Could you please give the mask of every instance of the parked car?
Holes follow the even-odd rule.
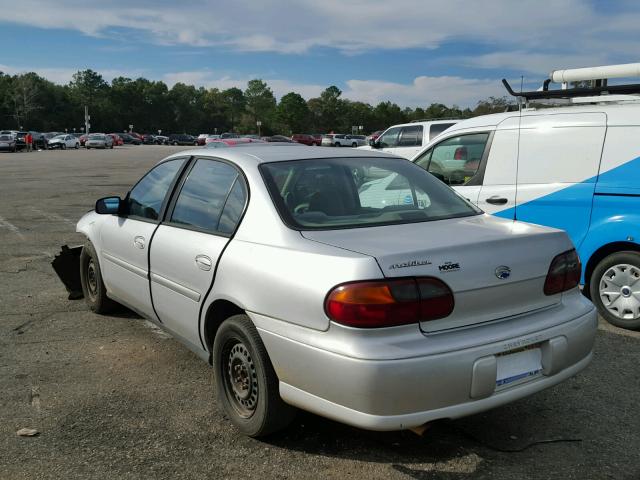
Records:
[[[206,141],[207,137],[208,139],[209,134],[203,133],[196,137],[196,144],[200,146],[201,146],[205,145]]]
[[[124,144],[124,142],[120,135],[115,133],[106,134],[112,138],[112,139],[114,147],[115,146],[120,146]]]
[[[435,121],[415,122],[406,124],[394,125],[383,132],[376,140],[371,142],[369,146],[359,147],[366,150],[374,149],[400,156],[408,159],[412,158],[431,140],[461,120],[437,120]]]
[[[328,134],[323,136],[322,143],[323,146],[329,146],[342,147],[340,146],[356,147],[359,145],[365,145],[365,137],[361,135],[334,134],[333,134]]]
[[[86,139],[87,141],[88,135],[86,134],[82,134],[79,138],[78,136],[78,140],[80,144],[80,145],[84,147],[85,145]]]
[[[28,132],[32,135],[32,143],[33,149],[45,149],[47,144],[47,142],[44,134],[39,132],[31,131],[32,132]]]
[[[233,138],[217,139],[207,142],[206,145],[207,148],[214,148],[229,147],[238,146],[246,144],[265,144],[266,142],[262,140],[252,138],[243,137],[239,138]]]
[[[98,148],[104,149],[108,148],[112,149],[114,145],[113,142],[113,138],[109,135],[104,134],[100,133],[91,133],[88,137],[85,143],[85,149]]]
[[[56,136],[49,139],[47,148],[50,149],[60,148],[61,149],[73,148],[78,149],[80,146],[80,140],[74,136],[70,134],[61,134]]]
[[[155,136],[151,134],[144,134],[142,140],[143,144],[148,145],[150,145],[159,144],[159,143]]]
[[[310,146],[320,146],[321,142],[321,139],[318,139],[311,135],[307,134],[294,134],[291,138],[292,141],[304,144]]]
[[[129,132],[129,135],[140,140],[141,144],[144,142],[144,136],[136,132]]]
[[[229,132],[225,132],[220,135],[220,138],[224,139],[229,138],[240,138],[241,136],[240,134]]]
[[[14,136],[10,134],[0,134],[0,150],[4,150],[13,152],[17,152],[16,140]]]
[[[155,135],[155,139],[158,145],[167,145],[168,143],[168,136],[159,135]]]
[[[141,145],[142,141],[138,138],[131,135],[123,132],[118,134],[122,139],[124,143],[124,144]]]
[[[567,235],[562,231],[488,216],[417,165],[393,156],[352,149],[336,154],[334,150],[269,145],[241,148],[201,149],[176,153],[153,167],[124,198],[108,197],[97,200],[95,210],[81,218],[76,229],[87,238],[78,260],[82,289],[91,310],[106,314],[116,302],[127,305],[168,331],[214,367],[218,401],[228,417],[245,435],[262,436],[286,427],[294,416],[294,406],[358,427],[376,430],[404,430],[441,418],[456,418],[490,409],[527,396],[571,378],[590,362],[597,325],[596,310],[577,288],[581,264]],[[399,189],[409,185],[412,194],[391,204],[364,197],[368,171],[393,177]]]
[[[23,131],[19,131],[15,133],[14,137],[16,141],[16,149],[19,151],[26,149],[26,143],[25,138],[28,133],[29,132]]]
[[[582,262],[581,282],[584,293],[594,302],[603,318],[616,326],[640,330],[640,149],[636,138],[640,135],[640,107],[638,103],[621,101],[619,96],[612,95],[610,100],[602,94],[594,105],[577,104],[554,108],[528,109],[521,112],[509,112],[477,117],[457,123],[427,146],[414,159],[415,163],[431,172],[488,213],[511,220],[521,220],[565,230],[576,246]],[[554,95],[579,100],[583,92],[568,89],[557,94],[552,91],[522,92],[526,96],[535,99]]]
[[[288,143],[292,143],[291,139],[285,136],[281,135],[274,135],[272,136],[264,136],[260,138],[262,140],[266,142],[273,142]]]
[[[197,145],[197,141],[193,136],[186,134],[171,134],[168,140],[168,144],[173,145]]]
[[[222,137],[219,135],[213,134],[215,135],[208,135],[205,140],[205,145],[209,143],[213,142],[220,139]]]
[[[371,145],[371,142],[376,140],[383,132],[383,130],[379,130],[372,133],[368,136],[366,137],[366,141],[368,145]]]

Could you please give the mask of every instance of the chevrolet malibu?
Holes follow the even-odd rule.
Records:
[[[109,197],[98,200],[94,210],[81,218],[76,229],[87,237],[79,259],[82,290],[92,310],[105,314],[117,304],[125,305],[161,326],[213,367],[218,401],[238,429],[249,436],[262,436],[286,427],[298,408],[365,429],[394,430],[414,428],[436,419],[461,417],[511,402],[562,382],[585,368],[591,359],[596,326],[596,310],[579,292],[580,262],[565,232],[486,215],[430,174],[410,162],[380,152],[253,145],[245,148],[185,151],[162,160],[136,183],[124,199]]]

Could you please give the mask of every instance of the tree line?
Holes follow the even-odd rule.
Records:
[[[18,75],[10,75],[0,72],[0,128],[39,131],[80,131],[84,123],[84,106],[89,108],[91,131],[115,132],[122,131],[133,125],[135,131],[147,133],[209,133],[231,131],[242,133],[257,133],[259,120],[262,134],[323,133],[332,131],[350,133],[353,126],[363,126],[363,133],[380,130],[394,124],[424,119],[447,118],[464,118],[503,111],[514,106],[514,102],[506,97],[492,97],[479,101],[473,109],[434,103],[424,107],[404,108],[388,101],[374,105],[342,98],[340,88],[330,85],[318,97],[305,100],[299,93],[289,92],[277,101],[270,87],[261,79],[250,80],[244,90],[234,87],[223,90],[176,83],[170,89],[164,82],[138,78],[116,77],[109,83],[97,72],[89,69],[76,72],[67,86],[56,84],[32,72]]]

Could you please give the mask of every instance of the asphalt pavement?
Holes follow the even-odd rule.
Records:
[[[27,479],[152,479],[272,478],[469,479],[640,479],[640,333],[621,330],[600,322],[593,363],[583,373],[558,386],[509,405],[461,420],[435,423],[421,437],[411,432],[369,433],[302,412],[287,431],[264,441],[240,436],[215,402],[212,369],[188,350],[149,323],[124,309],[114,316],[98,316],[89,311],[83,300],[71,301],[49,265],[62,244],[79,245],[83,239],[75,231],[75,222],[101,197],[114,194],[123,196],[131,185],[158,160],[185,147],[152,146],[123,146],[112,150],[44,151],[28,153],[0,153],[0,480]],[[35,429],[38,435],[24,438],[15,433],[22,428]]]

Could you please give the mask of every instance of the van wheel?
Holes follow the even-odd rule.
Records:
[[[595,268],[590,280],[590,294],[592,300],[605,320],[618,327],[636,330],[640,330],[640,253],[632,251],[622,251],[610,255],[603,259]]]
[[[354,148],[358,147],[357,146],[357,143],[355,142],[353,142],[351,146]]]
[[[213,360],[217,397],[225,412],[237,428],[246,435],[253,437],[261,437],[285,428],[293,420],[296,410],[281,399],[279,393],[279,382],[260,336],[248,316],[242,314],[233,316],[222,323],[216,335],[213,347]]]
[[[341,144],[337,142],[333,145],[336,147],[340,147],[341,145]]]
[[[97,255],[91,242],[87,241],[82,250],[80,257],[80,277],[83,293],[87,303],[92,311],[101,314],[110,313],[118,304],[106,296],[106,289],[101,275],[101,271]]]

